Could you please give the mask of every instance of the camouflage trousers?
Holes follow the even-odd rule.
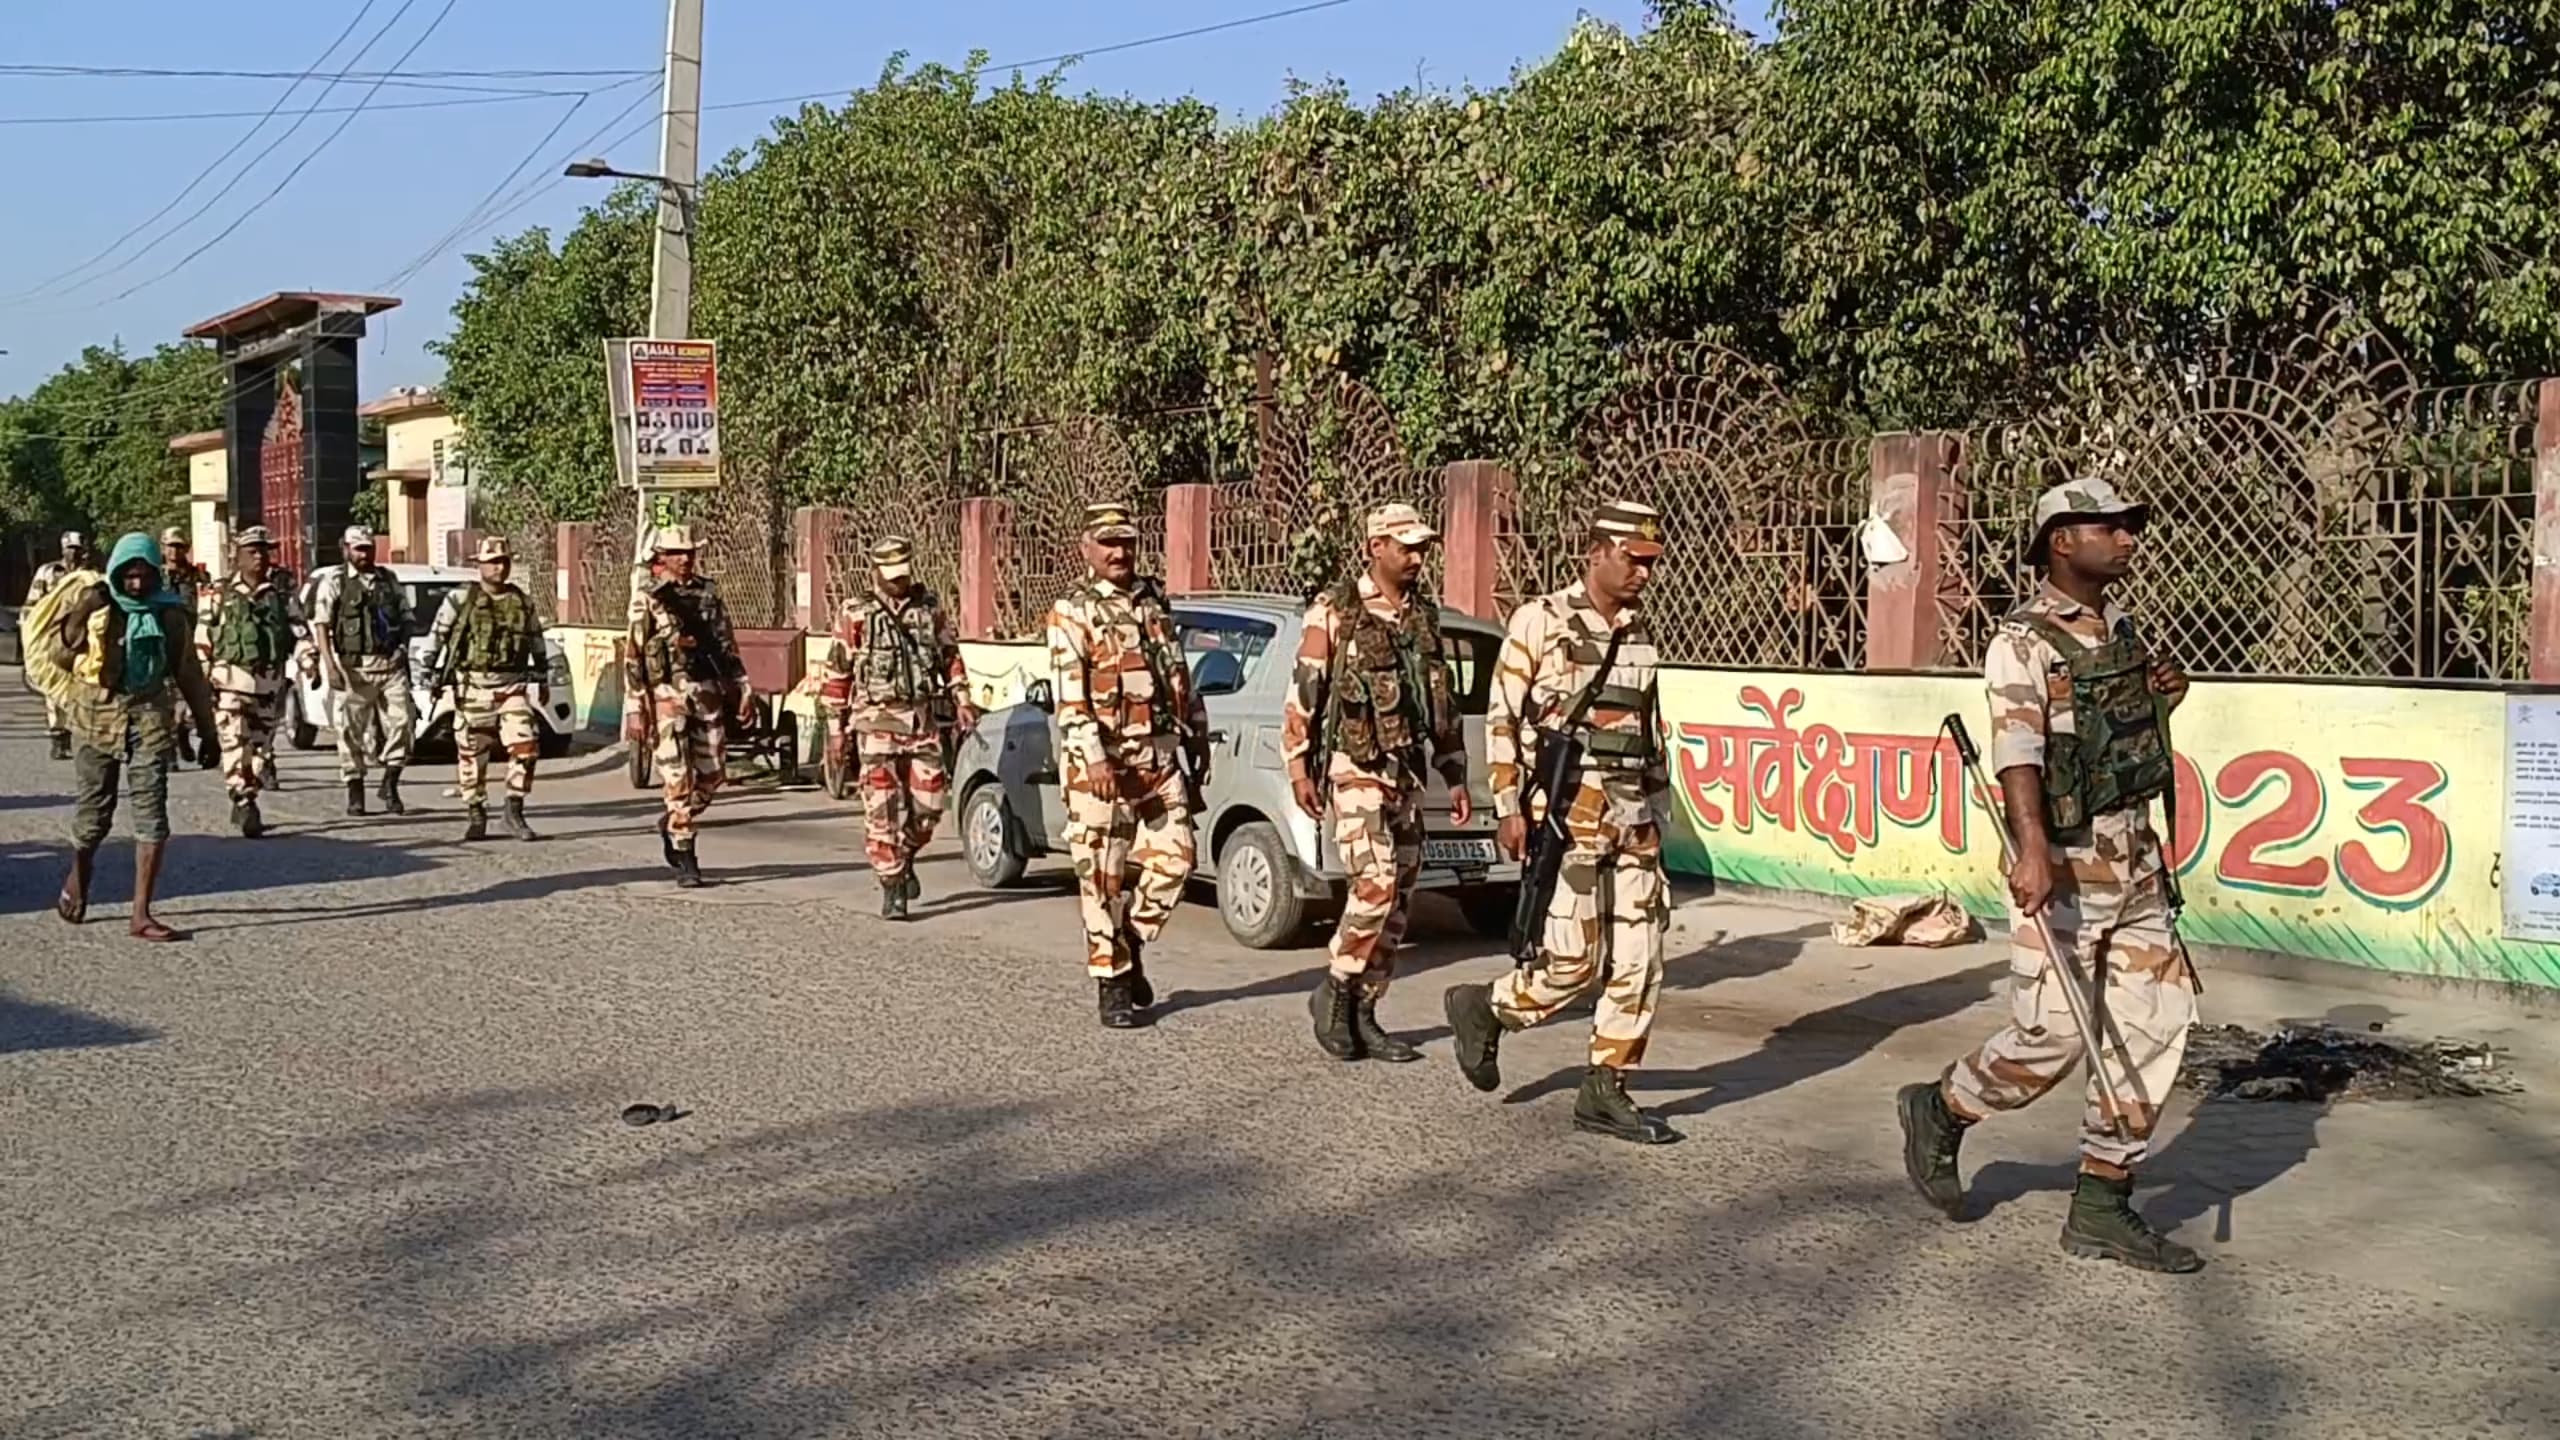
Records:
[[[1348,879],[1344,907],[1330,946],[1329,969],[1339,980],[1356,981],[1365,993],[1383,993],[1392,976],[1394,959],[1408,925],[1411,899],[1420,871],[1424,835],[1420,808],[1423,791],[1419,785],[1397,785],[1385,780],[1343,779],[1333,785],[1334,835]]]
[[[49,736],[65,736],[69,734],[69,724],[65,709],[59,704],[49,699],[45,703],[45,724]]]
[[[718,686],[690,683],[652,686],[655,733],[654,760],[661,779],[667,834],[681,850],[692,847],[696,823],[724,781],[726,738],[730,719],[728,694]]]
[[[335,732],[341,782],[364,780],[372,732],[379,727],[380,742],[377,763],[387,768],[407,765],[416,721],[410,676],[403,661],[364,661],[344,668],[345,687],[339,692]]]
[[[885,883],[905,873],[914,857],[930,840],[945,811],[948,781],[940,735],[931,733],[914,736],[862,731],[855,736],[860,764],[860,784],[866,822],[866,854],[875,872]]]
[[[1589,1064],[1626,1070],[1641,1063],[1659,1000],[1669,908],[1658,825],[1647,823],[1623,828],[1601,822],[1577,828],[1546,916],[1540,965],[1516,970],[1494,982],[1492,1006],[1505,1029],[1523,1029],[1547,1019],[1597,983],[1603,986],[1596,1007],[1589,1050]]]
[[[1088,972],[1098,978],[1125,973],[1132,959],[1127,941],[1153,942],[1167,922],[1194,867],[1195,843],[1181,774],[1168,742],[1139,766],[1115,766],[1097,775],[1071,763],[1064,788],[1067,822],[1064,838],[1078,878],[1080,915],[1087,943]]]
[[[530,794],[540,737],[529,682],[492,683],[465,678],[456,690],[455,729],[458,789],[467,807],[484,807],[491,750],[502,746],[508,756],[504,787],[509,795],[520,798]]]
[[[221,689],[215,693],[216,728],[226,789],[235,803],[253,798],[262,790],[262,773],[273,764],[273,741],[280,693],[269,695]]]
[[[2194,972],[2172,938],[2162,885],[2156,877],[2131,885],[2066,870],[2043,915],[2054,944],[2075,957],[2081,975],[2098,979],[2095,1017],[2101,1029],[2107,1076],[2132,1135],[2121,1140],[2107,1129],[2096,1076],[2085,1086],[2082,1147],[2085,1157],[2128,1169],[2145,1155],[2163,1103],[2174,1084],[2198,1009]],[[1949,1104],[1966,1119],[2023,1107],[2052,1089],[2085,1061],[2084,1046],[2062,985],[2069,982],[2050,962],[2036,928],[2012,909],[2010,1023],[1949,1071],[1943,1088]]]

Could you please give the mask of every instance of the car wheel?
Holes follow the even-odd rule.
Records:
[[[852,793],[852,766],[841,745],[831,738],[824,748],[822,763],[825,789],[831,797],[840,802],[849,799]]]
[[[538,753],[544,759],[556,759],[567,755],[571,750],[572,738],[568,733],[543,727],[538,732]]]
[[[1217,859],[1217,897],[1221,917],[1232,937],[1250,949],[1277,949],[1297,939],[1307,924],[1308,906],[1293,884],[1294,864],[1278,831],[1269,823],[1256,821],[1237,829]]]
[[[961,836],[967,863],[975,882],[984,889],[1003,889],[1020,882],[1027,864],[1011,842],[1013,823],[1000,784],[989,780],[971,791],[963,808]]]
[[[651,739],[644,737],[626,740],[626,771],[632,789],[645,791],[653,788]]]
[[[296,751],[312,751],[318,745],[317,727],[307,718],[300,692],[296,691],[289,694],[287,731],[289,744]]]

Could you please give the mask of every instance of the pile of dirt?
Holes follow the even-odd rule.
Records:
[[[2475,1097],[2519,1093],[2523,1086],[2503,1066],[2499,1051],[2487,1045],[2448,1040],[2420,1041],[2349,1032],[2324,1025],[2286,1026],[2266,1034],[2235,1025],[2197,1026],[2190,1036],[2179,1083],[2209,1098],[2267,1101],[2398,1100]]]

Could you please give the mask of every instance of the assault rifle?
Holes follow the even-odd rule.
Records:
[[[1533,966],[1540,961],[1542,933],[1565,855],[1573,843],[1566,817],[1578,788],[1586,747],[1581,733],[1589,711],[1612,671],[1625,631],[1614,626],[1596,673],[1567,708],[1559,725],[1529,724],[1538,741],[1536,755],[1521,788],[1518,813],[1529,822],[1520,881],[1509,935],[1511,956],[1519,967]],[[1542,813],[1535,801],[1544,800]]]

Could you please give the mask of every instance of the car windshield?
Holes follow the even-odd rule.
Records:
[[[1202,657],[1213,650],[1233,654],[1241,664],[1242,678],[1237,689],[1250,689],[1261,669],[1278,630],[1271,622],[1226,613],[1180,610],[1173,616],[1187,666],[1197,675]]]
[[[411,606],[411,633],[413,638],[430,635],[435,620],[447,598],[461,587],[463,582],[453,581],[408,582],[405,586]]]
[[[1481,716],[1487,713],[1493,673],[1501,642],[1498,636],[1470,631],[1443,630],[1443,653],[1450,670],[1452,694],[1459,713],[1466,716]]]

